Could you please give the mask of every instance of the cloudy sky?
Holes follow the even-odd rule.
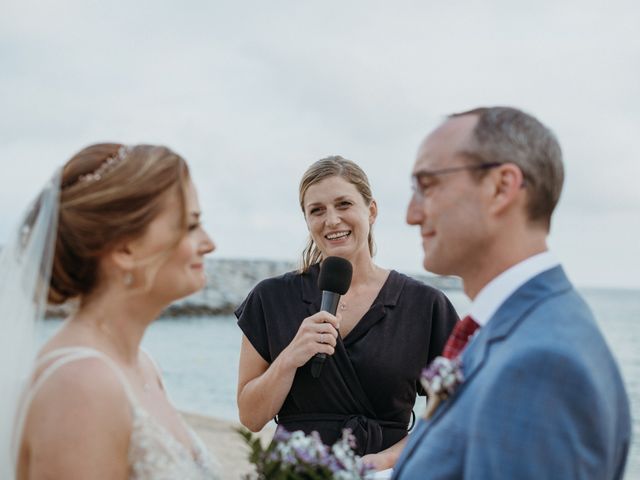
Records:
[[[166,144],[189,160],[200,195],[207,227],[218,245],[218,256],[296,259],[306,239],[306,228],[297,203],[297,184],[308,164],[329,154],[340,154],[359,163],[369,175],[380,209],[376,230],[379,264],[408,272],[420,272],[422,255],[418,231],[403,222],[409,194],[409,174],[419,141],[448,113],[481,105],[507,104],[520,107],[539,117],[557,133],[565,153],[567,179],[549,242],[578,286],[640,288],[640,141],[640,8],[635,1],[614,0],[606,2],[541,0],[527,3],[502,0],[465,2],[381,1],[173,1],[5,0],[0,8],[0,241],[4,242],[24,207],[55,168],[88,143],[107,140]]]

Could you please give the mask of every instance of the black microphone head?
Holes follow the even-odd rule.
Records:
[[[352,277],[352,264],[347,260],[343,258],[334,256],[325,257],[321,265],[318,281],[319,290],[338,293],[340,295],[344,295],[349,289]]]

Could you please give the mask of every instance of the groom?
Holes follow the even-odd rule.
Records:
[[[424,267],[433,273],[461,276],[466,294],[472,299],[470,316],[457,324],[444,355],[454,358],[461,354],[464,381],[449,398],[442,402],[430,419],[418,423],[394,471],[394,479],[513,479],[589,479],[598,480],[621,479],[630,443],[630,411],[621,375],[589,309],[546,244],[552,214],[560,195],[564,176],[560,146],[551,131],[533,117],[514,108],[493,107],[454,114],[426,138],[419,149],[413,173],[414,194],[408,207],[407,223],[420,226],[424,252]]]

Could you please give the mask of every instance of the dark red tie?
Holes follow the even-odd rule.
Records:
[[[465,318],[456,324],[444,348],[442,355],[446,358],[453,359],[460,355],[460,354],[467,344],[469,339],[479,327],[479,324],[469,316],[466,316]]]

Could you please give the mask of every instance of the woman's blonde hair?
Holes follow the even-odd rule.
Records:
[[[107,253],[120,242],[142,236],[150,224],[165,207],[164,196],[168,191],[176,191],[184,213],[186,206],[186,187],[189,176],[188,166],[182,157],[164,146],[142,145],[127,147],[114,143],[101,143],[86,147],[71,158],[63,167],[55,250],[48,296],[49,303],[60,304],[69,299],[85,296],[97,287],[99,274],[98,267],[100,257]],[[187,218],[183,212],[182,225],[186,231]]]
[[[299,185],[299,202],[304,215],[304,198],[309,187],[329,177],[338,176],[354,185],[364,200],[367,207],[371,204],[373,198],[369,181],[364,171],[354,162],[339,156],[330,156],[317,161],[310,166],[304,174]],[[322,260],[322,254],[310,234],[302,254],[300,271],[305,272],[313,265]],[[371,229],[368,236],[369,253],[373,256],[375,252],[375,245]]]

